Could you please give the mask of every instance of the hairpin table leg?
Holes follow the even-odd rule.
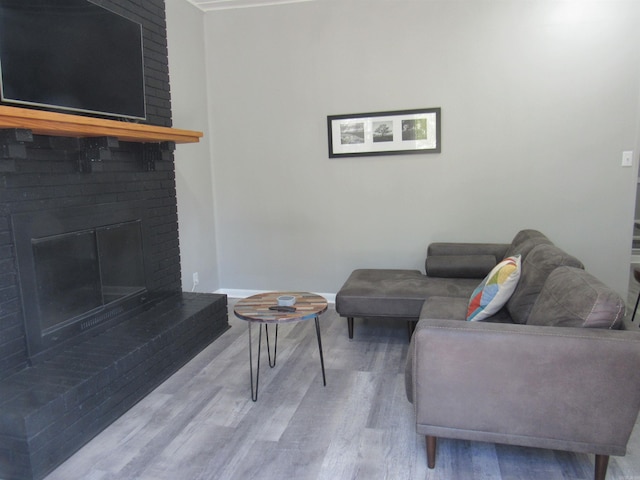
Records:
[[[271,368],[275,367],[276,363],[277,346],[278,332],[278,326],[276,323],[275,330],[275,336],[273,356],[273,362],[271,358],[271,353],[269,343],[268,329],[268,325],[265,324],[265,332],[268,354],[269,364]]]
[[[257,365],[255,379],[255,383],[254,385],[253,364],[253,355],[251,329],[251,322],[248,322],[249,342],[250,371],[251,389],[251,397],[253,402],[257,401],[258,395],[259,374],[260,364],[261,342],[263,324],[259,324],[258,352],[257,357]],[[267,346],[269,366],[272,368],[276,365],[277,344],[278,330],[278,325],[276,325],[273,358],[272,359],[269,341],[268,328],[266,324],[264,326]],[[324,368],[323,370],[323,376],[324,374]]]
[[[249,346],[250,371],[251,391],[251,397],[253,402],[257,402],[258,392],[259,373],[260,363],[261,337],[262,335],[262,325],[259,326],[259,331],[257,363],[255,385],[254,389],[253,368],[252,339],[251,330],[251,322],[248,322]]]
[[[323,380],[323,385],[326,386],[326,380],[324,364],[323,355],[323,351],[322,346],[320,329],[319,322],[319,317],[317,316],[316,315],[315,320],[316,329],[319,351]]]

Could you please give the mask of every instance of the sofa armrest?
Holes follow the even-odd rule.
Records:
[[[502,260],[510,244],[478,243],[462,243],[442,242],[430,244],[427,249],[427,257],[425,263],[425,271],[427,276],[434,277],[457,278],[484,278],[498,262]]]
[[[424,319],[419,321],[411,342],[407,367],[407,396],[414,402],[417,432],[425,435],[611,455],[623,455],[640,406],[640,333],[635,332],[540,326],[497,324],[448,320]]]

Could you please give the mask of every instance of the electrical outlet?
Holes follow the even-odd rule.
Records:
[[[193,282],[194,286],[198,285],[199,283],[199,277],[198,272],[194,272],[193,275]]]

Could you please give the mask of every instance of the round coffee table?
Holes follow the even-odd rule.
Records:
[[[260,357],[262,334],[262,329],[264,325],[269,364],[271,368],[275,367],[276,363],[278,324],[315,319],[316,330],[324,387],[326,383],[319,319],[319,315],[326,311],[328,306],[327,300],[322,296],[306,292],[269,292],[252,296],[238,301],[234,308],[235,316],[248,322],[250,371],[251,379],[251,397],[253,401],[257,401],[260,363]],[[253,361],[251,331],[252,323],[259,323],[258,355],[254,389]],[[295,304],[288,308],[278,306],[278,300],[279,296],[294,296]],[[275,323],[275,335],[273,357],[272,361],[267,327]]]

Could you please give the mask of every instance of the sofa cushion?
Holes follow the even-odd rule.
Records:
[[[456,320],[465,321],[468,308],[468,299],[461,297],[447,297],[433,296],[426,299],[420,312],[419,320],[426,319]],[[496,313],[485,320],[486,322],[499,323],[513,323],[506,309],[502,308]]]
[[[472,321],[482,321],[499,311],[505,304],[514,291],[518,283],[521,271],[520,254],[507,258],[494,267],[494,268],[473,292],[469,301],[467,316],[467,320]]]
[[[469,279],[433,278],[427,277],[417,270],[383,269],[358,269],[353,271],[336,295],[335,309],[341,316],[352,317],[391,317],[411,319],[418,319],[424,299],[434,296],[455,297],[459,296],[467,299],[477,284],[478,279]]]
[[[533,325],[581,327],[616,329],[620,327],[625,311],[625,303],[619,295],[583,269],[573,267],[563,266],[555,269],[548,277],[539,296],[532,309],[526,324]]]
[[[468,298],[462,297],[447,297],[433,296],[425,300],[421,310],[419,319],[439,319],[458,320],[465,321],[468,308]]]
[[[579,260],[553,245],[547,244],[540,244],[532,248],[522,264],[522,271],[520,280],[515,291],[508,301],[506,307],[514,323],[525,324],[536,300],[541,291],[546,280],[551,272],[560,266],[567,266],[583,268],[583,264]]]
[[[553,245],[553,243],[542,233],[536,230],[526,229],[527,230],[522,230],[516,234],[510,246],[506,251],[505,258],[518,254],[521,255],[521,261],[524,262],[527,256],[532,249],[538,245],[543,244]]]
[[[427,276],[432,277],[465,278],[482,278],[490,272],[496,265],[497,261],[495,255],[444,255],[440,256],[428,256],[425,263],[426,272]]]

